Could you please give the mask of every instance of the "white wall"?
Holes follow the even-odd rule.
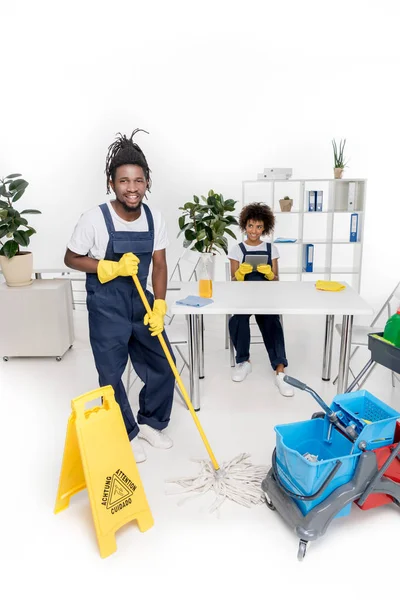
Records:
[[[305,0],[228,2],[204,0],[200,3],[178,0],[166,2],[121,0],[89,2],[72,0],[60,5],[56,2],[3,0],[1,46],[0,174],[21,171],[30,184],[22,205],[42,210],[43,215],[30,219],[38,231],[31,244],[36,267],[56,267],[62,263],[65,246],[80,213],[105,199],[104,165],[107,148],[118,131],[127,133],[140,126],[152,134],[138,137],[154,175],[150,202],[163,211],[169,227],[170,241],[169,260],[172,264],[180,250],[181,239],[176,240],[178,207],[194,194],[205,194],[210,188],[240,201],[242,180],[252,178],[266,166],[292,166],[294,177],[332,177],[331,138],[346,137],[350,161],[347,176],[368,178],[368,187],[362,292],[373,305],[379,304],[399,277],[399,191],[397,183],[400,97],[397,83],[400,66],[397,20],[394,16],[395,1],[338,0],[334,2]]]

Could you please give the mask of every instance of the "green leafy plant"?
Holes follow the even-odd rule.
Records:
[[[346,139],[342,140],[340,140],[339,145],[339,149],[337,148],[337,144],[334,138],[332,141],[333,150],[334,154],[334,168],[340,168],[344,169],[348,163],[347,162],[344,156],[344,150],[346,142]]]
[[[14,203],[20,199],[28,186],[28,182],[21,178],[19,173],[9,175],[4,178],[0,178],[0,255],[11,258],[20,253],[20,246],[27,247],[30,243],[30,238],[36,231],[33,227],[29,226],[26,218],[21,215],[30,214],[41,214],[40,210],[28,209],[18,212],[14,207]],[[1,241],[7,237],[7,241]]]
[[[232,215],[226,215],[226,213],[234,212],[237,201],[230,199],[224,200],[222,194],[218,194],[210,190],[207,197],[201,195],[201,199],[195,195],[193,197],[193,202],[187,202],[179,209],[185,212],[179,218],[179,231],[178,236],[183,233],[185,237],[184,247],[188,247],[193,245],[193,249],[203,253],[212,253],[221,249],[227,254],[228,252],[227,234],[236,240],[236,235],[231,231],[230,227],[239,225],[237,219]]]

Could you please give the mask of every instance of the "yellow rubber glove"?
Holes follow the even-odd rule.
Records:
[[[338,292],[346,288],[344,285],[339,283],[339,282],[332,281],[318,280],[315,285],[316,289],[324,291],[327,291]]]
[[[149,329],[152,336],[160,335],[164,328],[164,317],[167,311],[167,305],[165,301],[161,299],[155,299],[153,305],[151,316],[147,312],[144,318],[144,324],[145,326],[149,325]]]
[[[118,262],[106,260],[100,260],[97,267],[97,274],[100,281],[103,284],[112,280],[119,276],[130,276],[137,275],[138,271],[138,265],[140,261],[133,253],[125,253]]]
[[[253,267],[249,264],[245,262],[241,263],[238,269],[235,273],[235,279],[238,281],[244,281],[245,275],[246,275],[253,271]]]
[[[266,264],[261,264],[257,266],[257,271],[262,274],[265,278],[269,280],[273,280],[275,276],[270,265]]]

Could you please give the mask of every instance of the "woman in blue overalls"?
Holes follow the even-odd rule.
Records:
[[[274,229],[275,218],[270,208],[262,203],[254,203],[245,206],[242,210],[239,219],[239,224],[242,230],[247,236],[246,240],[232,248],[228,255],[231,265],[231,275],[233,280],[240,281],[257,281],[264,282],[278,280],[278,262],[279,254],[275,244],[261,241],[261,236],[270,235]],[[285,346],[282,326],[278,315],[254,315],[261,333],[271,364],[276,373],[275,382],[281,394],[285,396],[292,396],[294,392],[292,387],[283,381],[284,369],[288,364],[286,357]],[[250,361],[250,315],[233,315],[229,322],[229,328],[231,339],[236,351],[236,366],[232,375],[232,380],[238,382],[243,381],[252,369]],[[258,254],[265,256],[263,263],[257,266],[257,270],[253,272],[253,267],[245,262],[245,256]]]
[[[167,278],[165,249],[154,251],[155,231],[153,215],[148,206],[141,202],[151,184],[150,171],[144,155],[138,146],[132,142],[133,133],[130,139],[121,136],[110,146],[106,167],[108,192],[110,184],[116,195],[115,200],[94,209],[81,217],[67,250],[65,260],[67,266],[87,272],[87,305],[89,316],[90,340],[99,377],[100,386],[109,385],[113,387],[135,455],[137,463],[146,459],[145,451],[138,438],[144,439],[155,447],[168,448],[172,446],[172,441],[162,430],[168,426],[171,412],[174,388],[174,377],[156,335],[163,331],[163,321],[166,311],[165,299]],[[138,424],[136,422],[121,378],[126,367],[129,355],[134,368],[144,384],[139,396]],[[149,320],[132,278],[136,273],[152,307],[152,314]],[[102,259],[98,238],[105,233],[104,223],[107,231],[106,250]],[[155,298],[146,288],[151,263],[153,267],[152,280]],[[86,255],[74,251],[75,248],[87,249]],[[81,240],[88,240],[88,247],[81,246]],[[93,252],[99,259],[92,258]]]

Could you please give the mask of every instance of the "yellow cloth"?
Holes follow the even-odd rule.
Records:
[[[330,281],[318,280],[315,285],[315,287],[319,290],[337,292],[342,290],[345,289],[345,285],[335,281]]]
[[[244,281],[245,275],[246,275],[253,271],[253,267],[249,264],[245,262],[241,263],[238,269],[235,273],[235,279],[238,281]]]
[[[97,274],[100,281],[103,284],[112,280],[119,276],[130,276],[137,275],[138,271],[138,265],[140,261],[133,253],[125,253],[118,262],[106,260],[100,260],[97,267]]]
[[[262,274],[263,274],[265,278],[269,280],[273,280],[275,276],[270,265],[266,264],[261,264],[257,266],[257,271]]]
[[[153,304],[153,308],[150,315],[146,313],[144,320],[144,325],[149,325],[149,329],[152,336],[157,336],[163,331],[164,327],[164,317],[167,311],[167,305],[165,301],[161,299],[156,299]]]

